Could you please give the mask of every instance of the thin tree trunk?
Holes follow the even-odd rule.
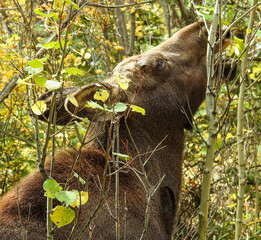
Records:
[[[171,37],[171,33],[170,22],[170,17],[169,12],[168,5],[167,5],[165,0],[162,0],[162,5],[164,16],[167,29],[168,33],[168,36]]]
[[[182,23],[183,22],[187,23],[186,24],[186,25],[190,24],[194,22],[196,17],[190,9],[186,7],[184,0],[177,0],[177,3],[181,12]]]
[[[5,33],[7,38],[10,38],[13,33],[14,33],[11,27],[10,26],[9,20],[8,22],[7,20],[8,16],[6,12],[8,10],[4,9],[1,9],[3,10],[0,10],[1,15],[2,13],[3,18],[1,18],[1,22],[3,26],[3,29]],[[2,7],[4,6],[3,3],[0,6]]]
[[[237,120],[237,139],[238,161],[238,190],[237,203],[236,218],[235,235],[235,239],[238,240],[241,238],[242,227],[243,213],[243,206],[246,182],[245,163],[244,141],[243,137],[244,117],[244,103],[245,99],[246,79],[246,73],[248,65],[248,52],[249,44],[251,37],[251,30],[253,27],[254,18],[255,12],[255,8],[250,15],[248,26],[249,31],[247,31],[245,39],[245,47],[246,45],[245,54],[242,59],[241,72],[241,83],[240,87],[238,107]],[[252,6],[257,5],[257,0],[254,0]]]
[[[251,92],[251,98],[252,114],[253,118],[254,116],[254,120],[253,129],[254,129],[253,134],[253,142],[254,148],[253,159],[255,170],[255,194],[255,220],[258,220],[259,218],[260,213],[259,204],[260,204],[259,197],[260,193],[259,192],[259,174],[258,161],[258,133],[256,130],[258,126],[257,123],[259,117],[256,113],[255,107],[257,106],[257,103],[252,91]],[[256,238],[256,240],[260,240],[260,237],[258,233],[258,224],[256,221],[254,228],[254,235]]]
[[[120,8],[116,8],[116,15],[117,19],[116,20],[116,24],[118,31],[118,37],[120,45],[121,46],[124,48],[123,52],[121,53],[126,54],[128,45],[126,44],[128,41],[127,27],[126,26],[125,14]],[[116,5],[121,5],[122,3],[122,1],[120,0],[116,0]]]
[[[135,7],[133,7],[133,11],[131,11],[130,16],[130,22],[131,26],[130,33],[130,46],[128,48],[127,55],[130,56],[132,55],[134,51],[135,35],[136,24],[135,13]],[[135,1],[133,0],[129,1],[132,3]]]
[[[215,146],[216,140],[216,136],[217,132],[215,124],[216,120],[215,101],[214,84],[214,80],[212,76],[214,71],[213,69],[214,46],[217,27],[220,14],[221,0],[216,2],[213,20],[210,29],[208,40],[209,43],[207,49],[207,82],[206,99],[206,103],[207,115],[209,123],[209,133],[207,141],[207,152],[205,168],[203,173],[203,177],[201,191],[201,198],[199,214],[199,232],[198,230],[200,240],[205,240],[207,236],[207,223],[208,217],[209,199],[210,189],[212,170],[214,159]]]

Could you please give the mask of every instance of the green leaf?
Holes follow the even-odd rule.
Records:
[[[47,179],[43,184],[43,188],[46,192],[45,191],[45,196],[52,198],[55,198],[55,194],[63,189],[62,188],[54,179]]]
[[[123,103],[119,102],[118,103],[117,102],[113,108],[114,112],[118,113],[119,112],[123,112],[127,109],[127,105]]]
[[[62,85],[63,82],[59,82],[55,80],[47,80],[44,85],[48,90],[54,90],[59,89]]]
[[[105,102],[109,97],[109,92],[107,90],[101,89],[97,89],[97,90],[94,95],[94,99],[98,100],[102,100],[100,101]]]
[[[33,104],[31,108],[34,114],[39,115],[40,115],[46,111],[47,107],[46,103],[44,102],[46,101],[38,101],[34,104]]]
[[[75,172],[73,172],[75,178],[76,177],[82,184],[82,185],[86,184],[86,181],[82,178]],[[76,123],[77,123],[77,122],[76,121]]]
[[[43,13],[43,9],[41,8],[39,8],[35,10],[35,13],[43,17],[45,17],[49,18],[54,16],[56,14],[52,12],[53,13],[47,14]]]
[[[43,87],[44,87],[45,83],[47,80],[47,79],[41,76],[36,76],[35,78],[35,82],[38,86]]]
[[[118,153],[114,153],[113,151],[113,155],[115,155],[119,157],[121,159],[126,161],[130,159],[131,157],[129,155]]]
[[[63,206],[58,206],[53,209],[51,214],[50,215],[51,220],[56,224],[58,228],[59,228],[63,226],[67,225],[72,222],[75,217],[75,214],[73,210],[69,208],[67,208]]]
[[[68,94],[67,97],[67,98],[74,106],[79,107],[78,103],[76,99],[72,94]]]
[[[19,78],[17,82],[19,84],[30,85],[34,85],[34,84],[26,82],[25,79],[21,79]],[[32,76],[34,75],[30,75],[30,79]]]
[[[76,74],[80,75],[84,75],[84,71],[81,70],[77,68],[73,67],[71,68],[66,68],[65,71],[66,72],[73,75],[78,75]]]
[[[37,59],[35,59],[29,62],[28,63],[29,66],[33,68],[43,68],[43,66],[42,62]]]
[[[206,147],[202,147],[201,154],[202,152],[202,155],[206,156],[207,152],[207,151]]]
[[[105,110],[102,106],[97,103],[92,101],[88,101],[86,107],[89,107],[95,109]]]
[[[145,115],[145,109],[134,105],[130,105],[130,107],[132,110],[132,111],[140,113],[143,115]]]
[[[69,205],[74,208],[75,207],[79,207],[80,205],[84,205],[88,200],[88,192],[82,191],[81,190],[80,195],[78,191],[77,192],[77,196],[75,200],[72,204]]]
[[[258,148],[258,152],[261,152],[261,145],[259,145]]]
[[[239,57],[241,55],[245,48],[243,39],[240,39],[236,37],[234,37],[234,39],[236,43],[235,54]],[[242,58],[244,54],[240,57]]]
[[[222,139],[217,139],[216,143],[215,144],[215,150],[219,150],[222,145]]]
[[[79,6],[71,1],[72,0],[64,0],[67,4],[72,5],[77,11],[79,8]]]
[[[65,45],[65,40],[61,40],[60,43],[62,44],[57,43],[59,44],[59,49],[61,46],[63,50]],[[71,44],[70,43],[70,42],[71,41],[67,42],[67,45]]]
[[[41,63],[42,63],[48,60],[50,56],[48,53],[44,58],[38,59]]]
[[[60,201],[60,202],[64,202],[65,203],[67,207],[74,202],[75,202],[76,197],[79,195],[77,190],[73,190],[75,191],[60,191],[55,193],[55,195],[56,199]]]
[[[25,69],[27,72],[33,75],[35,75],[42,72],[43,71],[43,67],[38,68],[34,68],[30,66],[26,66]]]
[[[205,12],[203,11],[199,11],[201,15],[202,14],[206,20],[212,20],[213,19],[213,15],[210,13]]]
[[[41,48],[42,46],[41,42],[40,44],[39,42],[36,46],[37,48]]]
[[[48,42],[44,44],[43,43],[42,47],[47,49],[56,48],[56,49],[60,48],[60,46],[58,42]]]

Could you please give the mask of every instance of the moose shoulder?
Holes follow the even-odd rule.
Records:
[[[82,206],[73,237],[77,236],[95,212],[95,217],[84,234],[84,239],[115,239],[115,179],[111,172],[115,171],[115,167],[106,154],[106,150],[108,145],[110,117],[104,117],[101,111],[86,106],[87,101],[94,101],[94,94],[102,89],[107,91],[110,95],[106,102],[106,106],[112,106],[117,102],[122,102],[126,104],[134,104],[145,109],[147,114],[143,115],[130,111],[126,112],[119,124],[119,152],[131,156],[131,163],[126,165],[120,173],[119,184],[119,210],[121,239],[139,239],[144,233],[144,239],[170,239],[175,220],[177,210],[182,177],[182,162],[184,139],[184,129],[190,125],[191,118],[205,97],[206,83],[206,55],[207,45],[206,30],[203,23],[195,23],[180,30],[170,39],[158,46],[139,55],[128,58],[117,65],[112,75],[100,84],[92,83],[80,88],[67,88],[57,98],[57,124],[64,125],[81,117],[98,120],[92,126],[90,133],[85,140],[86,146],[79,153],[75,150],[61,150],[57,152],[55,157],[53,178],[60,183],[65,183],[73,162],[77,160],[74,169],[83,179],[87,180],[89,199],[88,203]],[[44,180],[39,170],[35,170],[14,187],[12,191],[6,194],[0,201],[0,231],[1,239],[46,239],[46,200],[42,186]],[[71,232],[72,224],[54,231],[54,239],[67,239]],[[118,85],[117,78],[130,80],[125,91]],[[72,178],[69,183],[70,189],[79,189],[78,178]],[[68,93],[74,96],[80,106],[76,107],[66,97]],[[50,106],[51,94],[47,93],[41,97]],[[106,178],[105,191],[101,193],[101,180]],[[46,160],[45,169],[49,174],[50,160]],[[47,109],[45,119],[48,119],[49,111]]]

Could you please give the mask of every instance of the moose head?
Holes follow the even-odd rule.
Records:
[[[189,128],[193,115],[205,97],[206,83],[206,66],[207,32],[203,22],[192,24],[180,30],[170,39],[158,46],[139,55],[128,58],[117,65],[113,72],[102,83],[91,83],[82,87],[65,88],[56,96],[56,123],[62,125],[69,124],[73,121],[80,121],[86,118],[92,121],[90,133],[85,140],[85,146],[79,153],[75,150],[60,150],[55,157],[53,178],[60,183],[64,183],[74,162],[74,170],[83,178],[88,179],[89,202],[81,208],[76,226],[73,233],[77,237],[83,228],[88,229],[83,234],[84,238],[99,239],[114,239],[115,233],[115,222],[119,221],[117,225],[121,238],[128,239],[138,239],[142,236],[146,239],[170,239],[175,220],[177,210],[182,178],[182,163],[184,139],[184,129]],[[45,239],[45,224],[46,214],[45,199],[42,186],[44,180],[39,171],[35,170],[18,184],[15,188],[3,197],[0,203],[0,234],[7,239],[22,239],[21,230],[30,239]],[[116,167],[112,160],[110,127],[112,122],[117,122],[118,152],[130,156],[131,161]],[[70,236],[71,225],[54,231],[54,235],[57,240]],[[49,92],[43,95],[41,99],[46,101],[50,108],[53,94]],[[120,112],[120,116],[115,120],[116,107],[120,103],[125,105],[124,111]],[[69,188],[77,188],[77,178],[71,178]],[[107,96],[103,101],[95,99],[95,94],[103,95],[105,92]],[[48,121],[50,110],[49,108],[40,119]],[[115,205],[115,188],[119,185],[118,194],[118,206]],[[145,109],[145,115],[136,112],[138,107]],[[45,171],[49,172],[50,160],[46,160]],[[119,182],[113,177],[119,172]],[[90,105],[94,102],[98,103],[100,107]],[[102,187],[102,179],[105,179],[105,188]],[[117,220],[114,214],[116,210],[119,214]],[[76,100],[77,104],[71,102],[72,98]]]

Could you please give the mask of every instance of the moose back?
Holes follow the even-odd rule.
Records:
[[[72,149],[58,151],[55,156],[53,178],[63,186],[67,179],[72,165],[74,162],[74,171],[87,182],[87,186],[82,186],[76,177],[72,177],[67,185],[69,189],[87,189],[89,196],[88,202],[82,206],[77,217],[77,223],[72,234],[72,239],[76,238],[84,227],[83,239],[114,239],[116,225],[120,234],[121,239],[138,239],[142,236],[146,239],[170,239],[173,228],[177,211],[182,178],[182,167],[184,140],[184,129],[189,128],[193,115],[205,97],[206,83],[206,67],[207,33],[203,22],[192,24],[180,30],[172,37],[158,46],[139,55],[128,58],[117,65],[112,74],[100,84],[92,83],[80,88],[75,87],[63,89],[63,93],[58,93],[56,106],[57,116],[57,124],[65,125],[85,117],[93,121],[85,141],[85,146],[80,152]],[[34,171],[23,179],[8,193],[0,200],[0,233],[1,239],[46,239],[46,199],[43,188],[44,179],[38,169]],[[113,106],[119,102],[126,104],[127,109],[117,121],[118,131],[112,130],[112,118],[110,114],[104,115],[104,111],[96,108],[86,107],[87,102],[95,101],[94,93],[104,90],[110,93],[105,106]],[[130,156],[130,163],[120,162],[120,166],[115,166],[111,152],[111,146],[112,132],[117,132],[118,144],[117,152]],[[54,231],[54,239],[66,239],[70,235],[73,223]],[[145,115],[131,111],[130,105],[136,105],[146,110]],[[46,101],[49,107],[52,97],[52,93],[48,92],[40,98]],[[66,97],[69,92],[78,101],[78,108]],[[119,185],[118,205],[115,204],[115,186]],[[50,158],[45,161],[45,170],[49,175],[50,163]],[[121,80],[129,86],[125,90],[118,84]],[[42,119],[48,119],[50,109],[48,109]],[[119,172],[119,184],[115,181],[116,172]],[[118,217],[114,216],[117,210]]]

